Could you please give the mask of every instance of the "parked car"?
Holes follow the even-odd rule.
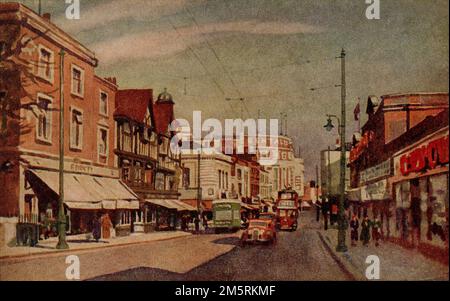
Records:
[[[272,244],[276,242],[277,235],[274,221],[270,219],[255,219],[249,221],[248,229],[244,231],[241,237],[241,241],[243,245],[250,243],[272,243]]]

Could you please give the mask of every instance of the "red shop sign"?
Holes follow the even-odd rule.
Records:
[[[413,172],[421,172],[429,169],[433,169],[440,165],[443,165],[449,163],[449,135],[432,141],[426,145],[418,147],[412,151],[408,154],[403,155],[400,159],[400,171],[404,177]]]

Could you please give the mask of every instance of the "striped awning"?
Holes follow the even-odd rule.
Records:
[[[70,209],[90,209],[97,210],[104,209],[108,210],[123,209],[139,209],[139,202],[137,196],[122,182],[118,179],[99,177],[94,176],[70,173],[64,173],[64,202]],[[54,171],[38,170],[26,170],[26,177],[31,185],[45,185],[58,195],[59,193],[59,173]]]

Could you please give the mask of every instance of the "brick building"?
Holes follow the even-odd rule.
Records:
[[[25,6],[17,3],[0,4],[0,42],[3,61],[0,82],[2,114],[0,145],[0,178],[2,199],[0,203],[0,214],[3,218],[1,233],[6,243],[15,236],[16,223],[22,224],[36,224],[42,222],[43,218],[52,218],[56,215],[59,186],[58,182],[60,135],[60,113],[61,91],[64,98],[65,207],[69,223],[67,230],[73,234],[88,231],[90,220],[100,212],[110,214],[115,226],[124,222],[123,215],[130,210],[138,207],[136,196],[119,179],[119,171],[115,166],[114,149],[115,135],[113,114],[117,85],[115,79],[102,79],[94,73],[98,63],[95,54],[53,24],[49,15],[40,16]]]
[[[404,243],[411,240],[412,231],[403,231],[404,225],[414,223],[412,203],[404,202],[408,208],[399,205],[397,201],[399,186],[395,183],[399,181],[397,155],[412,147],[422,139],[448,125],[448,93],[408,93],[382,96],[380,101],[376,96],[369,96],[366,113],[370,116],[367,122],[362,128],[362,133],[354,136],[353,141],[353,147],[350,154],[350,172],[351,192],[352,208],[354,212],[361,216],[368,216],[372,219],[378,217],[382,223],[382,237]],[[446,202],[448,207],[448,192]],[[416,224],[415,229],[421,228]],[[441,188],[448,191],[447,187]],[[414,193],[410,192],[409,197]],[[448,174],[448,164],[446,168]]]

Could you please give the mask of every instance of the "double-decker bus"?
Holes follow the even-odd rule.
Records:
[[[285,230],[296,231],[298,227],[299,207],[299,198],[298,193],[294,190],[290,189],[286,189],[278,192],[278,198],[276,202],[275,210],[277,217],[277,227],[281,230]]]

